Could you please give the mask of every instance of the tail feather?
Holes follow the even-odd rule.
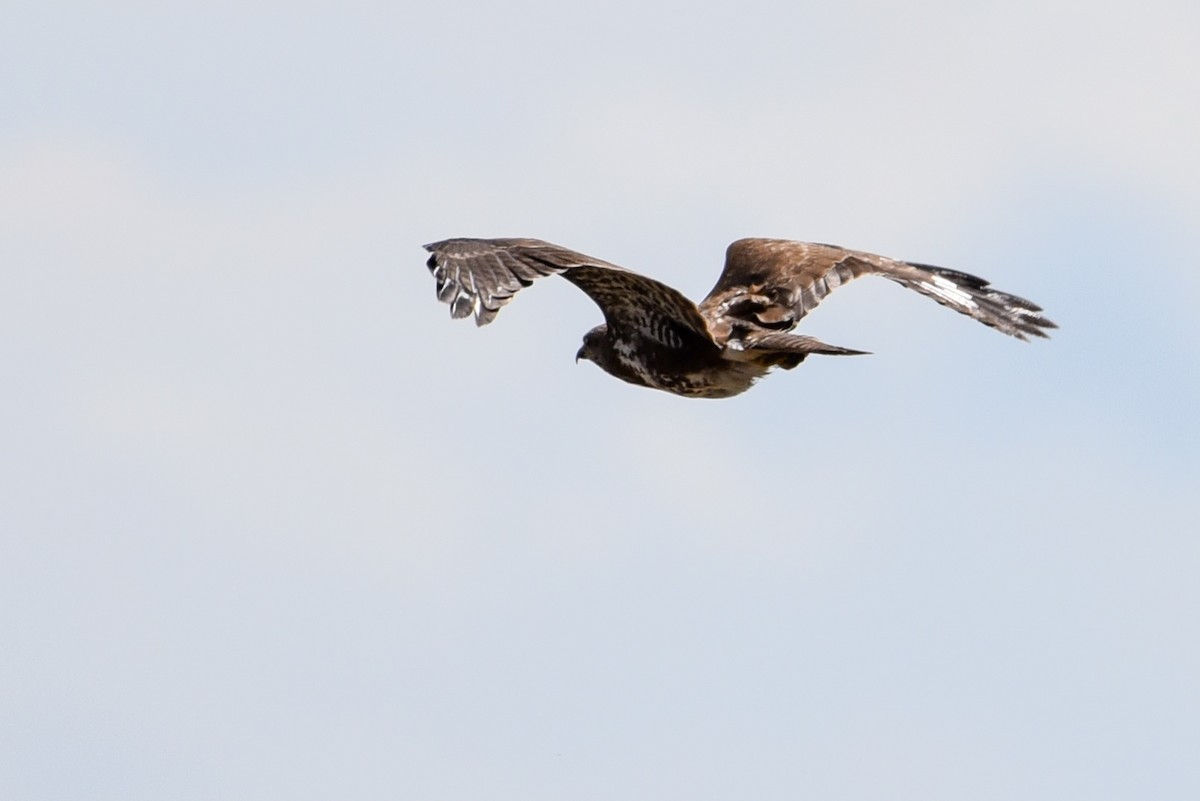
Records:
[[[830,345],[811,336],[797,335],[773,331],[761,331],[740,342],[740,347],[733,346],[734,350],[745,354],[747,360],[766,366],[776,366],[791,369],[799,365],[809,354],[832,355],[870,355],[868,352]]]

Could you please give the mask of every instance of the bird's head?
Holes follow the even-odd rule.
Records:
[[[591,361],[597,364],[601,364],[601,348],[607,333],[606,325],[602,324],[590,330],[584,335],[582,345],[576,355],[576,362],[582,359]]]

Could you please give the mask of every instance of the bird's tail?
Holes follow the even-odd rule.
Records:
[[[810,336],[798,335],[772,331],[755,332],[755,334],[741,341],[741,348],[731,348],[743,354],[746,360],[768,367],[774,366],[791,369],[799,365],[809,354],[832,355],[869,355],[868,352],[830,345]]]

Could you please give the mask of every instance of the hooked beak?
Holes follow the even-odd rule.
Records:
[[[581,347],[577,353],[575,357],[575,362],[578,363],[582,359],[586,359],[585,351],[585,347]]]

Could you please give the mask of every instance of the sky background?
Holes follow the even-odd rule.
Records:
[[[1193,305],[1200,288],[1200,4],[1079,2],[583,3],[5,3],[0,20],[0,684],[0,796],[6,799],[853,799],[1194,799],[1200,796],[1200,331]],[[714,282],[728,241],[758,235],[830,242],[975,273],[1043,305],[1061,328],[1051,341],[1021,344],[884,281],[861,280],[828,298],[801,330],[873,357],[812,360],[730,401],[686,400],[622,384],[572,356],[600,313],[567,281],[540,281],[483,330],[451,318],[436,297],[420,244],[451,236],[537,236],[650,274],[699,299]]]

